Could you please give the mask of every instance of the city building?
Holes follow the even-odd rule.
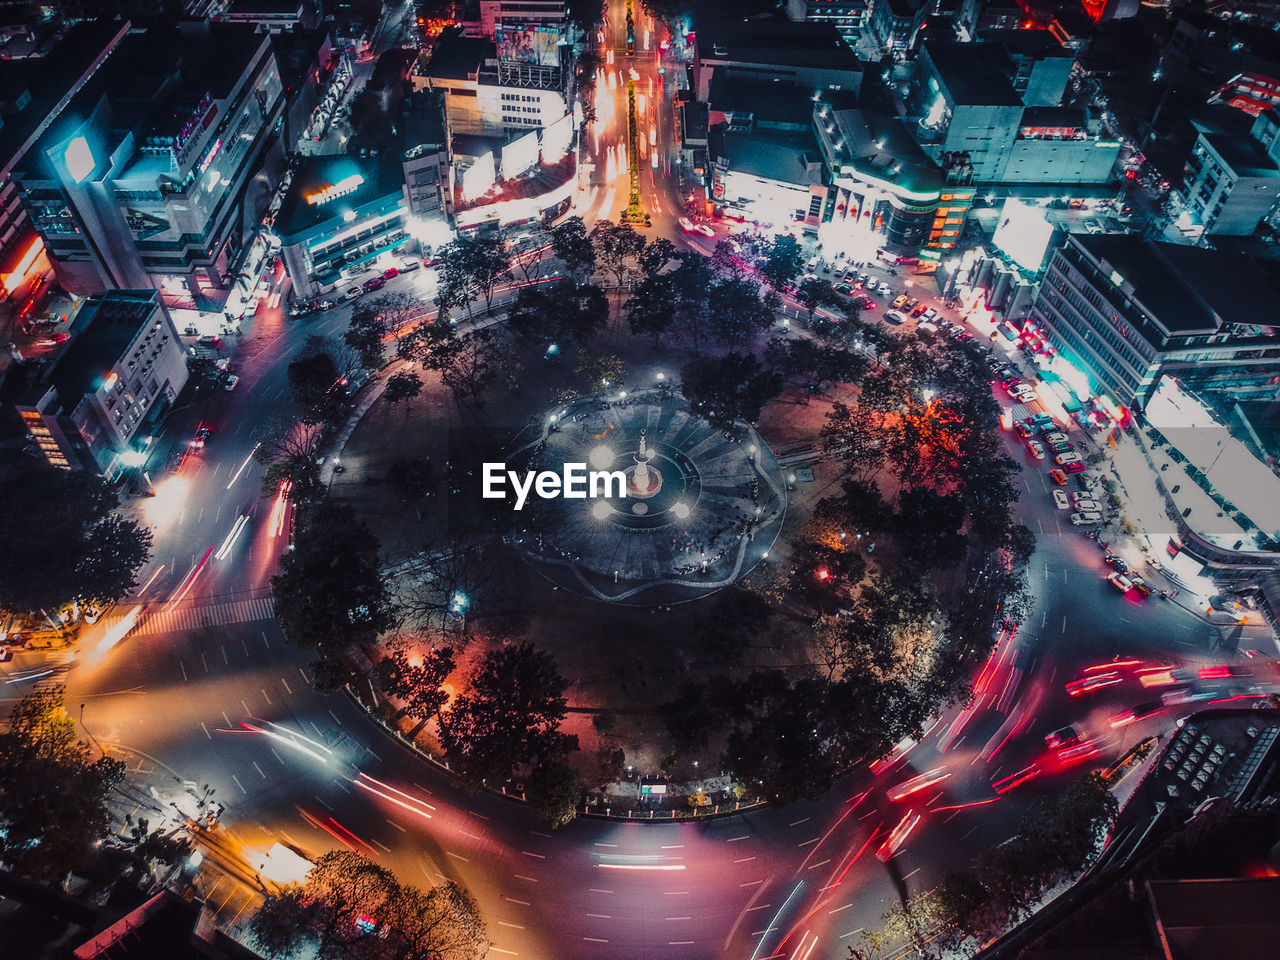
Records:
[[[303,0],[231,0],[224,12],[214,17],[215,21],[250,24],[263,31],[273,33],[287,32],[305,24],[309,8]]]
[[[270,179],[256,177],[284,108],[285,96],[268,37],[249,25],[185,23],[180,28],[158,27],[123,38],[103,65],[14,167],[13,174],[29,216],[44,242],[62,286],[76,294],[92,294],[115,288],[157,288],[173,301],[208,307],[225,303],[272,195]]]
[[[1014,29],[983,29],[978,36],[982,43],[1001,47],[1000,56],[1007,59],[1007,75],[1014,90],[1028,107],[1055,107],[1061,104],[1077,58],[1073,52],[1065,48],[1046,31]]]
[[[50,464],[65,469],[94,471],[113,479],[124,469],[142,462],[150,440],[187,381],[186,352],[156,290],[113,290],[84,304],[73,323],[74,339],[42,380],[29,386],[26,395],[16,403],[16,410]]]
[[[1275,158],[1280,152],[1280,121],[1274,108],[1269,108],[1258,116],[1249,134],[1222,133],[1197,124],[1198,135],[1185,166],[1179,192],[1183,205],[1182,229],[1212,235],[1250,236],[1271,212],[1280,196],[1280,166]]]
[[[443,99],[440,94],[424,91],[408,95],[403,102],[397,129],[402,150],[400,155],[408,214],[417,220],[443,222],[448,214],[449,147],[444,118]]]
[[[805,21],[832,24],[849,48],[857,54],[862,46],[862,38],[867,35],[868,17],[871,4],[868,0],[788,0],[786,11],[788,18],[794,21]],[[868,46],[868,52],[879,47]]]
[[[811,133],[735,132],[724,125],[712,126],[709,149],[713,160],[712,198],[747,219],[782,230],[794,224],[802,224],[816,230],[826,196],[821,159]]]
[[[410,240],[403,167],[399,157],[390,154],[374,159],[342,155],[307,156],[299,162],[275,223],[275,232],[281,243],[281,255],[298,299],[314,298],[362,279],[375,265],[391,266],[393,253]]]
[[[807,88],[811,95],[819,91],[842,90],[857,92],[861,84],[862,69],[859,61],[833,24],[826,22],[794,22],[778,18],[757,20],[712,20],[698,25],[695,55],[692,66],[694,99],[709,100],[713,77],[755,80],[764,79],[794,87]]]
[[[913,45],[915,37],[932,6],[927,0],[875,0],[868,18],[868,29],[882,54],[902,58]]]
[[[128,21],[88,21],[71,27],[47,57],[33,59],[0,60],[0,298],[22,295],[30,282],[44,275],[50,268],[43,242],[29,218],[11,174],[37,140],[61,114],[69,102],[101,66],[131,28]]]
[[[558,36],[566,20],[566,8],[564,0],[479,0],[480,19],[482,34],[485,38],[496,41],[499,25],[526,25],[550,28]]]
[[[1149,241],[1135,235],[1072,235],[1053,253],[1030,313],[1030,322],[1067,367],[1057,372],[1081,393],[1107,396],[1113,407],[1144,407],[1166,375],[1194,392],[1219,394],[1230,400],[1273,400],[1280,396],[1280,344],[1273,305],[1276,295],[1270,276],[1250,260],[1201,248]]]
[[[1073,59],[1065,56],[1049,56],[1023,46],[992,42],[971,44],[927,42],[917,57],[919,109],[916,137],[929,155],[942,163],[960,155],[968,161],[974,182],[1007,186],[1097,184],[1111,181],[1122,141],[1103,138],[1096,132],[1100,125],[1079,108],[1059,106]]]
[[[881,250],[895,258],[916,258],[929,243],[943,194],[944,178],[940,167],[923,152],[900,119],[855,108],[847,95],[831,94],[813,104],[813,128],[827,174],[826,179],[830,191],[819,235],[825,246],[847,251],[856,260],[870,260]],[[961,212],[949,226],[945,217],[940,225],[952,241],[958,236],[965,216]]]

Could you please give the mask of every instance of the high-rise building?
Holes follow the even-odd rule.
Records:
[[[104,64],[16,164],[13,173],[25,207],[45,245],[63,287],[76,294],[92,294],[115,288],[156,288],[177,301],[212,307],[225,301],[271,197],[271,180],[256,177],[286,101],[268,36],[247,25],[184,24],[180,27],[158,27],[123,38]]]
[[[1249,134],[1226,133],[1199,126],[1197,138],[1185,165],[1179,190],[1190,229],[1199,228],[1208,235],[1250,236],[1272,211],[1280,197],[1280,118],[1272,107],[1260,114]]]
[[[75,338],[43,380],[30,386],[26,395],[14,406],[50,464],[64,469],[89,470],[113,478],[145,452],[149,438],[181,391],[187,380],[186,352],[156,290],[138,290],[114,290],[83,305],[74,322]]]
[[[1220,393],[1237,400],[1274,400],[1280,396],[1280,336],[1275,335],[1274,292],[1269,278],[1251,260],[1197,247],[1148,241],[1136,235],[1085,235],[1071,235],[1053,254],[1031,310],[1031,322],[1040,328],[1056,351],[1090,379],[1094,392],[1107,394],[1119,404],[1142,407],[1154,393],[1162,376],[1171,376],[1194,391]]]

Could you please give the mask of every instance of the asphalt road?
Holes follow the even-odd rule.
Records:
[[[170,483],[185,490],[156,534],[155,563],[142,574],[147,612],[135,631],[108,649],[96,650],[108,622],[89,632],[74,660],[52,662],[91,739],[124,757],[155,793],[139,795],[139,810],[195,812],[194,791],[207,782],[226,809],[212,861],[230,869],[220,921],[243,922],[254,898],[252,876],[264,850],[280,838],[313,855],[340,845],[363,851],[413,882],[455,878],[476,894],[489,926],[493,957],[619,958],[838,957],[901,896],[926,891],[976,852],[1007,837],[1030,804],[1080,771],[1047,756],[1043,734],[1073,721],[1100,744],[1093,764],[1113,758],[1174,716],[1168,709],[1148,721],[1112,728],[1109,718],[1151,695],[1130,678],[1085,699],[1069,699],[1062,685],[1087,667],[1123,655],[1154,663],[1209,663],[1205,625],[1175,604],[1123,599],[1105,583],[1099,548],[1069,525],[1049,499],[1045,466],[1027,461],[1018,515],[1038,536],[1030,577],[1036,603],[1027,623],[1005,637],[979,678],[975,705],[949,711],[909,753],[845,778],[820,802],[693,824],[623,823],[581,819],[551,837],[516,802],[494,796],[467,797],[440,770],[390,739],[345,695],[318,697],[305,680],[306,653],[287,646],[270,614],[268,582],[286,538],[271,523],[273,503],[258,497],[260,467],[251,460],[254,428],[269,421],[287,395],[286,367],[307,333],[339,334],[350,314],[348,305],[300,322],[262,308],[237,355],[240,386],[176,417],[171,430],[184,437],[201,421],[212,423],[216,434]],[[674,183],[654,177],[654,232],[683,237],[675,222]],[[918,813],[920,822],[886,863],[875,856],[893,828]],[[46,665],[47,658],[25,653],[5,671],[12,680]],[[903,784],[932,770],[937,781],[912,793]],[[430,284],[428,270],[392,280],[392,285]],[[622,17],[613,2],[609,37],[616,46]],[[657,66],[653,57],[635,61],[644,81]]]

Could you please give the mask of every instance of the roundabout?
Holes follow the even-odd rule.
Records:
[[[776,458],[752,428],[742,425],[729,434],[691,412],[686,403],[657,390],[624,398],[586,397],[555,407],[527,427],[515,440],[508,454],[509,464],[532,471],[557,470],[566,464],[585,463],[591,471],[618,476],[625,495],[590,499],[562,498],[531,501],[514,536],[522,556],[538,572],[558,586],[594,600],[635,605],[666,605],[694,600],[734,583],[765,559],[783,523],[787,504],[786,485]]]

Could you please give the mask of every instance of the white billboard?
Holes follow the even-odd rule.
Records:
[[[502,148],[502,179],[509,180],[518,177],[537,164],[539,153],[538,136],[537,131],[531,131]]]
[[[477,159],[462,175],[462,190],[464,198],[468,200],[474,200],[488,191],[496,181],[496,172],[493,152],[488,152]]]
[[[557,163],[567,154],[571,144],[573,129],[572,123],[573,119],[571,115],[567,114],[546,128],[543,133],[542,140],[542,163],[546,165],[553,165]]]
[[[1047,221],[1043,210],[1016,199],[1010,199],[1005,202],[992,242],[1005,254],[1026,270],[1037,273],[1042,269],[1055,228]]]

